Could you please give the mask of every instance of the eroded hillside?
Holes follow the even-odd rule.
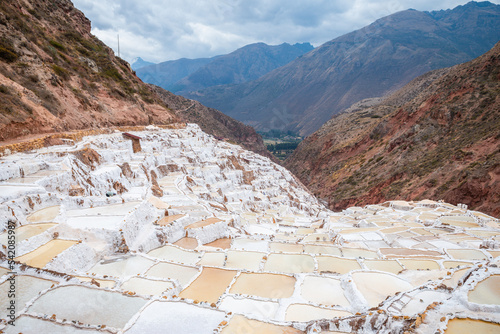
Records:
[[[326,200],[333,209],[379,202],[385,199],[443,199],[451,203],[462,203],[496,216],[500,215],[500,84],[500,46],[498,43],[490,52],[468,63],[443,71],[431,72],[417,79],[378,105],[343,114],[333,118],[301,144],[286,164],[316,195]]]

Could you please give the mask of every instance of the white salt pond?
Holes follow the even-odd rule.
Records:
[[[479,282],[473,290],[469,291],[468,297],[468,301],[479,304],[496,305],[500,305],[500,275],[492,275],[484,280]]]
[[[120,288],[123,291],[128,291],[133,292],[137,294],[144,295],[160,295],[164,292],[170,289],[176,288],[173,282],[147,279],[139,277],[132,277],[121,285]]]
[[[227,257],[225,267],[235,269],[243,269],[253,271],[259,271],[261,263],[266,253],[252,252],[240,251],[228,250],[227,253]]]
[[[184,250],[174,246],[166,245],[159,248],[150,251],[147,255],[163,260],[181,263],[184,264],[189,264],[193,265],[197,263],[201,258],[202,254],[198,252]]]
[[[313,320],[326,319],[339,318],[352,315],[350,312],[339,310],[330,309],[322,308],[304,304],[292,304],[287,308],[286,312],[285,321],[292,321],[305,322]]]
[[[310,255],[292,254],[278,254],[274,253],[269,255],[264,267],[264,270],[267,271],[289,273],[299,273],[314,272],[315,266],[314,259]]]
[[[150,268],[146,273],[147,276],[151,276],[161,278],[169,279],[178,281],[182,287],[185,287],[193,278],[199,274],[199,270],[197,268],[180,265],[168,263],[159,263]]]
[[[352,276],[357,289],[361,292],[370,307],[375,307],[388,296],[394,295],[397,292],[403,292],[412,289],[412,285],[409,283],[393,275],[376,272],[354,272]]]
[[[241,315],[235,314],[230,320],[227,326],[223,328],[221,334],[239,334],[254,333],[277,334],[298,334],[303,332],[296,329],[292,327],[280,326],[275,325],[270,323],[249,319]]]
[[[50,222],[54,220],[56,218],[60,211],[60,206],[52,206],[37,211],[28,216],[26,219],[29,222]]]
[[[301,288],[301,296],[307,301],[319,304],[328,305],[338,305],[346,307],[349,307],[349,303],[345,296],[340,280],[331,278],[312,276],[306,276]]]
[[[43,295],[35,301],[33,305],[29,307],[29,312],[33,313],[55,315],[59,319],[67,319],[76,320],[88,325],[103,325],[120,329],[128,322],[130,318],[140,310],[145,305],[147,301],[141,298],[125,296],[121,293],[89,288],[78,286],[64,286],[52,290]],[[116,306],[119,306],[119,312],[116,312]]]
[[[361,269],[361,267],[357,261],[353,259],[338,258],[331,256],[317,256],[316,258],[318,265],[318,271],[321,273],[332,273],[345,274],[353,270]]]
[[[231,296],[225,296],[222,300],[218,308],[225,311],[249,316],[259,320],[274,319],[279,306],[278,302],[264,301],[256,300],[248,298],[239,298]]]
[[[141,312],[139,317],[125,333],[130,334],[157,333],[165,331],[166,333],[187,334],[195,333],[200,334],[212,334],[217,327],[225,318],[225,313],[216,310],[199,307],[181,302],[169,302],[155,301],[149,305]]]
[[[125,258],[119,258],[102,262],[95,265],[95,266],[88,270],[88,273],[94,273],[103,276],[105,275],[119,277],[134,276],[143,272],[154,264],[154,261],[145,258],[141,256],[132,256]]]
[[[17,334],[21,333],[26,334],[54,333],[61,334],[93,334],[102,333],[101,331],[90,329],[83,329],[72,326],[68,324],[63,325],[49,321],[23,315],[17,319],[16,318],[15,326],[8,326],[5,330],[5,334]]]
[[[41,223],[37,224],[24,225],[19,227],[15,229],[16,243],[30,238],[37,235],[41,234],[52,227],[58,225],[53,223]],[[0,244],[5,245],[7,244],[8,236],[7,232],[0,234]]]

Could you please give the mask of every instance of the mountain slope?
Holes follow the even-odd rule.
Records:
[[[133,59],[131,65],[132,70],[137,70],[144,67],[152,65],[155,65],[155,63],[149,62],[144,60],[140,57],[136,57],[138,58]]]
[[[441,199],[454,203],[462,203],[496,216],[500,214],[500,42],[488,53],[470,62],[447,69],[431,72],[416,79],[378,105],[335,116],[315,133],[306,139],[286,162],[286,166],[319,197],[325,199],[333,209],[341,209],[347,206],[378,202],[388,198],[413,200],[422,198]]]
[[[262,76],[271,71],[290,62],[305,53],[313,49],[312,45],[308,43],[290,45],[287,42],[280,45],[273,46],[262,43],[255,43],[243,47],[229,54],[218,57],[188,76],[180,80],[171,87],[173,92],[181,94],[196,90],[218,85],[231,84],[238,84],[257,79]]]
[[[0,2],[0,70],[0,141],[19,139],[32,135],[80,129],[91,129],[128,125],[166,124],[182,121],[204,124],[208,115],[207,108],[197,102],[190,111],[189,117],[183,114],[184,107],[164,101],[162,92],[142,82],[133,72],[127,62],[113,55],[113,51],[90,33],[90,21],[67,0],[52,1],[22,1]],[[207,130],[230,139],[246,148],[268,155],[261,139],[252,128],[224,116],[225,120],[213,124]]]
[[[414,10],[407,10],[385,17],[362,29],[345,35],[328,42],[286,65],[271,72],[257,80],[245,84],[213,87],[186,95],[217,109],[262,131],[273,128],[298,131],[303,135],[311,134],[333,115],[362,99],[382,96],[401,87],[416,77],[431,70],[454,65],[475,58],[490,49],[500,38],[500,6],[485,2],[480,3],[473,2],[451,10],[428,13]]]

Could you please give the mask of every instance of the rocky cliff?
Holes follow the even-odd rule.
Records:
[[[164,101],[164,95],[168,93],[151,87],[140,80],[131,69],[129,64],[115,55],[112,50],[91,34],[91,22],[67,0],[45,1],[18,1],[0,2],[0,141],[16,141],[42,134],[87,129],[98,129],[116,126],[134,126],[152,124],[163,125],[181,121],[206,123],[206,119],[199,114],[207,108],[198,103],[188,110],[184,106]],[[226,119],[212,126],[212,130],[220,135],[257,152],[267,153],[262,141],[253,129],[233,120]],[[190,115],[182,115],[185,110]]]
[[[363,108],[336,116],[303,142],[286,162],[286,166],[291,170],[317,195],[327,201],[332,209],[341,209],[349,206],[380,202],[387,198],[410,199],[430,198],[455,203],[462,203],[496,216],[500,215],[500,99],[498,92],[500,88],[500,43],[490,51],[473,61],[444,70],[431,72],[415,80],[377,105]]]

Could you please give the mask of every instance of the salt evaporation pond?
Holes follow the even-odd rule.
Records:
[[[498,334],[500,331],[500,324],[488,322],[480,320],[468,319],[453,319],[448,322],[447,328],[444,334],[468,334],[472,333],[491,334]]]
[[[148,128],[135,134],[141,138],[142,151],[134,154],[131,143],[118,132],[88,137],[64,151],[54,147],[45,148],[42,155],[36,151],[0,157],[0,174],[7,175],[27,163],[55,167],[64,164],[66,171],[53,178],[65,187],[37,184],[14,184],[6,180],[0,186],[0,240],[6,240],[7,220],[17,220],[18,258],[27,264],[14,263],[19,288],[17,328],[24,333],[48,332],[53,333],[153,333],[167,331],[181,334],[196,333],[334,333],[364,332],[368,334],[405,332],[434,333],[452,330],[457,317],[464,318],[479,333],[484,324],[495,329],[500,319],[498,312],[498,295],[500,225],[498,219],[463,207],[435,201],[394,201],[331,212],[298,183],[288,171],[265,158],[203,133],[197,126],[187,124],[175,129]],[[95,163],[92,172],[73,155],[83,147],[101,155],[103,164]],[[6,295],[9,287],[7,261],[0,260],[0,293]],[[104,193],[120,183],[125,191],[107,198]],[[69,196],[68,189],[77,187],[93,196]],[[0,319],[0,331],[11,333],[13,328]],[[153,171],[164,195],[159,198],[154,180]],[[0,299],[5,310],[9,300]],[[127,173],[126,168],[126,161],[134,173]]]

